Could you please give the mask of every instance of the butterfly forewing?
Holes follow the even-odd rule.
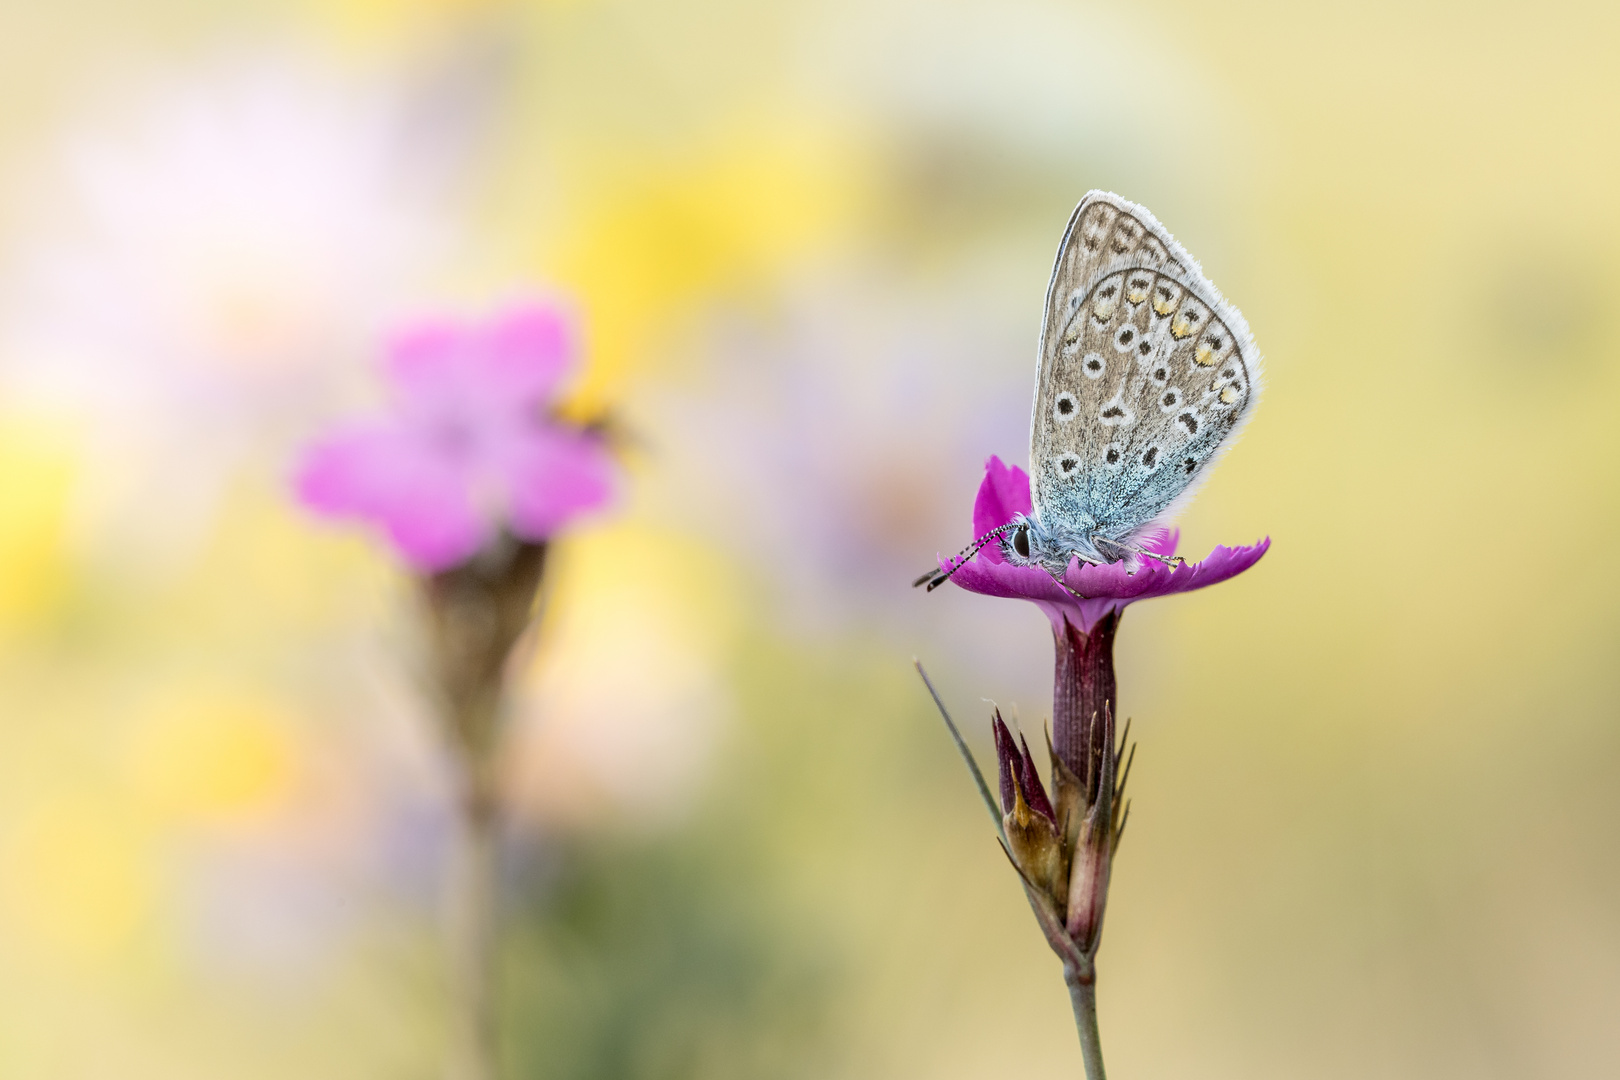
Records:
[[[1258,397],[1259,358],[1240,313],[1226,303],[1191,258],[1147,211],[1107,193],[1091,192],[1078,206],[1060,247],[1047,297],[1031,433],[1031,474],[1035,512],[1043,523],[1120,540],[1135,536],[1186,496],[1248,417]]]

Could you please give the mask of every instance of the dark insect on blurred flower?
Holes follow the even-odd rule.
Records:
[[[425,321],[398,333],[385,352],[394,408],[388,415],[333,432],[308,449],[295,480],[299,499],[322,516],[358,519],[380,527],[419,579],[425,635],[425,663],[438,721],[455,770],[458,835],[449,874],[450,1039],[447,1074],[451,1080],[492,1080],[496,1076],[493,961],[495,951],[502,724],[511,659],[532,624],[546,564],[548,541],[559,528],[609,500],[614,469],[602,428],[568,423],[551,406],[573,355],[566,321],[554,307],[529,303],[477,324]]]
[[[1052,624],[1055,648],[1054,697],[1049,753],[1052,776],[1049,796],[1025,739],[1013,735],[997,710],[992,721],[1000,778],[998,807],[947,713],[945,719],[973,771],[1047,941],[1063,963],[1090,1077],[1103,1077],[1095,1004],[1095,970],[1112,860],[1124,830],[1128,808],[1123,798],[1131,760],[1124,752],[1129,730],[1117,731],[1113,643],[1123,610],[1135,601],[1197,589],[1229,579],[1253,566],[1269,548],[1269,539],[1243,548],[1218,547],[1201,563],[1171,565],[1148,559],[1133,567],[1125,562],[1071,567],[1060,585],[1044,568],[1008,564],[996,543],[983,544],[968,561],[941,560],[938,570],[964,589],[988,595],[1029,600],[1041,608]],[[1033,510],[1028,474],[991,456],[974,507],[973,535],[985,537]],[[1177,546],[1177,533],[1163,532],[1145,542],[1146,549],[1169,560]]]
[[[356,518],[383,528],[405,561],[421,571],[439,571],[467,561],[504,530],[521,541],[541,542],[569,520],[606,502],[612,491],[612,461],[598,432],[558,421],[549,409],[574,352],[565,318],[554,307],[532,304],[513,308],[481,324],[426,321],[399,332],[387,349],[386,374],[394,397],[390,415],[337,430],[309,448],[297,476],[298,495],[307,506],[324,516]]]

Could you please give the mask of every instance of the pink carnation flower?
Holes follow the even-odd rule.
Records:
[[[430,320],[405,328],[387,347],[385,369],[394,400],[387,416],[339,428],[308,448],[295,478],[299,500],[322,516],[363,520],[383,529],[404,559],[420,571],[435,572],[467,561],[503,530],[525,541],[542,542],[577,515],[602,505],[612,492],[613,466],[607,449],[596,434],[563,423],[550,414],[549,405],[572,360],[573,348],[566,320],[554,307],[532,304],[515,307],[477,325]]]
[[[1198,589],[1229,579],[1253,566],[1269,549],[1269,537],[1253,545],[1231,548],[1218,545],[1203,561],[1171,567],[1147,558],[1134,570],[1124,562],[1102,565],[1071,563],[1063,580],[1083,601],[1065,591],[1043,568],[1014,566],[1006,561],[997,542],[987,543],[974,558],[956,569],[950,580],[967,590],[988,595],[1027,599],[1041,607],[1057,629],[1066,622],[1087,634],[1108,612],[1119,612],[1135,601]],[[1023,470],[990,456],[974,508],[973,535],[982,536],[1011,522],[1018,513],[1032,514],[1032,500],[1028,476]],[[1180,532],[1166,529],[1143,545],[1146,549],[1165,556],[1174,556]],[[951,571],[954,561],[942,559],[940,571]]]

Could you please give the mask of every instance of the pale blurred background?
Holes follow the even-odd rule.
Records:
[[[287,497],[291,453],[324,423],[375,401],[375,335],[412,311],[478,312],[536,290],[572,298],[588,347],[577,409],[611,407],[638,441],[621,505],[560,545],[544,635],[514,727],[502,1001],[511,1078],[854,1078],[1079,1075],[1061,979],[909,660],[928,662],[983,753],[990,699],[1037,725],[1050,705],[1050,636],[1034,608],[947,590],[924,597],[906,587],[935,552],[963,544],[984,455],[1023,462],[1040,301],[1061,227],[1087,188],[1111,188],[1154,209],[1247,316],[1268,359],[1269,389],[1255,421],[1183,522],[1186,553],[1273,536],[1260,567],[1221,588],[1133,608],[1120,635],[1121,704],[1142,744],[1100,965],[1104,1049],[1118,1078],[1594,1078],[1620,1076],[1620,584],[1615,577],[1620,380],[1620,8],[1592,3],[1154,4],[580,0],[510,4],[447,0],[60,0],[0,8],[0,1078],[431,1078],[443,1038],[438,892],[447,782],[401,643],[411,597],[384,549],[363,535],[314,524]]]

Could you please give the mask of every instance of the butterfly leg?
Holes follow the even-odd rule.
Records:
[[[1115,541],[1101,537],[1094,537],[1092,542],[1096,545],[1106,545],[1121,552],[1155,560],[1168,567],[1173,568],[1185,564],[1185,559],[1180,556],[1167,556],[1136,546]]]
[[[1048,569],[1048,572],[1059,586],[1067,592],[1075,599],[1081,601],[1088,599],[1071,587],[1065,582],[1062,575]]]

